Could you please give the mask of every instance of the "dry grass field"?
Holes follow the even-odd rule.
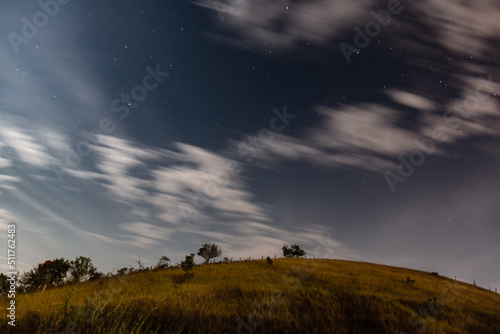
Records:
[[[49,289],[43,292],[16,295],[16,327],[8,326],[5,315],[8,300],[2,295],[1,307],[4,312],[0,326],[0,333],[209,333],[398,333],[500,333],[500,295],[484,289],[426,272],[366,263],[334,260],[300,259],[276,259],[271,266],[263,260],[194,266],[194,278],[186,281],[180,268],[149,271]]]

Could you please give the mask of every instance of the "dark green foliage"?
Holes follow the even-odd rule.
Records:
[[[202,245],[197,255],[205,259],[205,264],[207,264],[211,258],[215,258],[220,256],[222,253],[222,251],[219,245],[213,243],[213,244],[206,243]]]
[[[75,261],[71,261],[69,270],[70,278],[71,282],[76,283],[86,281],[90,279],[95,279],[98,275],[97,268],[93,266],[91,258],[80,256],[75,259]]]
[[[168,257],[164,256],[162,256],[158,262],[156,268],[160,269],[164,269],[168,268],[170,260]]]
[[[290,247],[287,246],[289,245],[284,245],[282,248],[283,252],[283,256],[287,258],[296,258],[301,257],[306,255],[306,252],[299,247],[299,246],[295,244]]]
[[[46,284],[49,286],[58,286],[66,279],[68,271],[71,265],[69,261],[62,258],[58,259],[48,260],[27,272],[24,272],[22,276],[20,277],[19,282],[23,290],[30,291],[35,291],[41,288]]]
[[[8,277],[5,274],[1,273],[0,274],[0,292],[6,293],[9,289],[10,288],[10,284],[8,280],[7,281]]]
[[[266,256],[266,261],[271,267],[273,262],[272,260],[269,256],[267,258]]]
[[[187,255],[185,256],[185,260],[181,262],[181,267],[182,269],[185,273],[185,278],[188,279],[192,278],[194,275],[192,272],[192,270],[194,266],[194,258],[195,254],[193,253],[190,254],[192,255]]]
[[[129,268],[124,267],[118,270],[117,271],[117,275],[125,275],[127,273],[128,269]]]
[[[96,271],[90,275],[89,280],[95,280],[100,279],[105,277],[105,274],[101,272],[97,271]]]

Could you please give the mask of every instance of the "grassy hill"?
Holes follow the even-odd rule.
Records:
[[[264,261],[253,261],[195,266],[192,280],[184,281],[182,269],[177,268],[146,272],[66,286],[16,297],[16,329],[7,326],[5,314],[0,324],[0,333],[231,333],[476,333],[500,333],[500,295],[484,289],[425,272],[373,264],[334,260],[296,259],[276,259],[271,266]],[[7,307],[7,299],[2,295],[1,304],[2,311]]]

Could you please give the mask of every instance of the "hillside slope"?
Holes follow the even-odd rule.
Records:
[[[425,272],[373,264],[335,260],[295,259],[277,259],[270,266],[264,261],[253,261],[195,266],[193,279],[185,282],[180,268],[143,272],[130,275],[50,289],[42,292],[16,296],[16,328],[7,325],[5,314],[0,325],[0,333],[276,333],[500,333],[500,295],[477,287]],[[6,309],[8,300],[2,295],[1,308]]]

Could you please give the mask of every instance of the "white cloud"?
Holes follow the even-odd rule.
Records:
[[[4,209],[0,209],[0,223],[3,227],[4,226],[8,224],[17,222],[16,221],[16,219],[14,216],[11,212]]]
[[[302,138],[293,138],[283,135],[277,135],[266,149],[265,154],[261,155],[262,160],[272,164],[281,159],[305,159],[323,166],[350,168],[355,167],[370,170],[379,170],[389,168],[392,164],[387,160],[401,154],[417,148],[414,140],[421,137],[410,130],[395,125],[401,116],[397,110],[383,107],[373,104],[365,104],[356,106],[344,106],[338,109],[326,107],[317,107],[318,112],[323,116],[323,120],[318,126],[309,129]]]
[[[217,40],[242,48],[246,48],[269,55],[268,48],[272,48],[277,52],[293,49],[297,51],[307,49],[306,44],[313,44],[324,47],[338,46],[338,41],[332,46],[333,41],[344,33],[350,32],[355,25],[362,26],[374,18],[370,15],[371,11],[387,10],[387,2],[365,1],[329,1],[311,0],[306,2],[294,3],[284,0],[272,2],[261,0],[237,2],[233,5],[223,5],[219,2],[207,0],[192,1],[200,6],[223,12],[224,20],[220,25],[225,33],[207,34]],[[424,25],[431,27],[432,35],[426,36],[428,32],[417,27],[412,28],[421,38],[433,43],[437,43],[450,52],[462,54],[465,46],[467,54],[475,58],[481,58],[488,49],[488,41],[495,40],[500,24],[497,18],[498,2],[490,0],[472,4],[450,0],[437,1],[426,0],[412,3],[401,2],[402,14],[412,18],[411,14],[419,13],[414,19],[420,23],[420,27]],[[412,38],[405,38],[408,31],[404,30],[404,24],[394,23],[400,18],[394,15],[390,24],[381,32],[387,38],[386,30],[390,30],[392,35],[396,36],[402,49],[420,51],[427,49],[429,45],[422,45],[419,41]],[[215,14],[213,20],[219,20]]]
[[[0,169],[6,167],[10,166],[11,164],[10,160],[5,158],[1,156],[0,157]],[[4,154],[3,151],[6,147],[6,145],[5,145],[0,142],[0,154],[2,155]]]
[[[89,182],[99,182],[106,180],[106,186],[113,199],[130,206],[128,217],[132,221],[124,221],[114,226],[107,226],[102,235],[90,232],[80,232],[87,236],[118,247],[131,246],[147,250],[167,240],[174,241],[181,235],[183,240],[188,236],[189,242],[213,240],[223,245],[227,253],[236,257],[240,254],[259,254],[265,250],[269,255],[281,247],[285,241],[294,239],[298,242],[312,244],[314,239],[321,237],[323,233],[315,233],[308,229],[297,231],[271,225],[271,206],[258,202],[237,170],[229,168],[230,164],[235,162],[220,155],[201,148],[183,144],[177,144],[170,150],[139,146],[125,139],[103,137],[102,146],[96,149],[97,168],[100,172],[72,171],[73,177],[82,177]],[[336,255],[344,258],[353,255],[353,251],[342,251],[345,247],[339,243]]]
[[[8,189],[12,190],[16,189],[9,183],[21,182],[21,180],[20,178],[8,175],[0,175],[0,188]]]
[[[282,159],[304,159],[322,166],[348,168],[352,167],[380,171],[395,167],[397,157],[419,149],[414,140],[430,139],[434,141],[433,133],[437,129],[446,135],[445,144],[458,144],[462,141],[486,136],[497,137],[500,133],[500,119],[498,99],[492,95],[500,90],[500,85],[496,82],[500,77],[495,56],[500,50],[493,42],[500,27],[500,22],[497,18],[499,4],[493,0],[472,4],[448,0],[437,2],[429,0],[403,4],[402,14],[392,18],[391,24],[383,29],[381,35],[385,41],[395,41],[390,55],[399,61],[390,68],[405,78],[406,87],[398,87],[372,92],[382,98],[372,102],[354,102],[346,107],[312,106],[313,112],[322,115],[320,123],[306,130],[301,137],[290,137],[280,134],[275,136],[273,141],[255,164],[272,168]],[[360,1],[342,2],[309,1],[300,3],[257,1],[239,3],[232,8],[217,6],[212,1],[196,1],[198,5],[224,11],[224,20],[218,33],[208,35],[219,41],[241,48],[272,55],[294,50],[297,58],[309,43],[326,50],[337,49],[342,65],[346,65],[338,47],[339,37],[351,32],[354,25],[361,26],[373,19],[369,11],[383,9],[380,3]],[[477,88],[481,87],[482,99],[476,106],[470,107],[466,116],[455,113],[459,127],[445,120],[442,114],[458,105],[473,105]],[[447,154],[438,144],[435,154]],[[330,66],[335,66],[337,58],[328,59]],[[485,80],[490,75],[492,82],[485,84]],[[394,74],[381,72],[391,78]],[[382,102],[387,96],[391,101]],[[401,15],[405,15],[406,20],[401,20]],[[375,50],[379,46],[369,45]]]
[[[473,109],[469,109],[470,116],[465,117],[455,114],[455,119],[460,125],[456,126],[441,114],[428,111],[431,104],[428,100],[399,92],[394,95],[396,100],[420,110],[420,117],[411,124],[416,128],[408,128],[400,125],[404,120],[404,112],[372,103],[346,106],[337,109],[326,107],[317,107],[317,112],[323,116],[323,121],[318,125],[307,130],[303,138],[294,138],[283,135],[276,135],[266,149],[265,153],[259,157],[263,162],[271,166],[281,159],[306,159],[321,166],[340,167],[346,168],[351,167],[382,171],[392,167],[398,155],[406,155],[415,150],[422,150],[418,143],[426,140],[434,142],[436,146],[435,154],[447,154],[440,148],[434,134],[437,129],[445,135],[442,139],[443,143],[455,144],[462,140],[489,135],[493,137],[500,134],[500,116],[497,101],[491,96],[487,97]],[[457,102],[463,105],[469,95],[465,96]],[[456,101],[452,101],[449,107],[451,111]]]
[[[227,6],[220,6],[219,2],[204,0],[193,2],[201,6],[224,12],[224,21],[221,28],[226,28],[227,34],[218,34],[206,33],[215,41],[220,41],[243,48],[268,54],[271,48],[275,53],[292,49],[308,52],[306,44],[322,45],[329,42],[342,28],[349,26],[363,18],[367,18],[370,10],[369,6],[375,1],[351,1],[347,2],[329,1],[312,1],[291,3],[284,0],[272,2],[262,0],[250,1],[241,1],[239,5]]]
[[[428,0],[420,2],[418,6],[425,14],[421,16],[421,19],[431,25],[435,26],[433,33],[437,34],[438,41],[451,52],[463,52],[463,48],[467,47],[467,53],[474,57],[484,57],[484,53],[488,40],[494,40],[497,36],[496,32],[500,29],[500,23],[498,19],[498,2],[494,0],[488,0],[474,3],[446,0],[437,2]]]
[[[395,101],[403,105],[419,110],[432,110],[435,108],[435,104],[430,99],[420,96],[416,95],[416,94],[404,91],[395,89],[389,89],[386,93]]]
[[[15,150],[21,161],[39,167],[49,167],[53,159],[46,151],[44,147],[38,144],[36,139],[20,129],[11,125],[7,126],[0,126],[0,135],[5,144]]]
[[[96,239],[102,242],[108,243],[115,246],[119,246],[123,244],[123,241],[105,236],[100,234],[90,232],[86,231],[79,231],[80,234],[83,235],[87,236],[93,239]]]
[[[164,240],[168,240],[170,237],[171,230],[161,227],[146,223],[140,222],[136,222],[132,223],[126,223],[120,226],[121,230],[149,239]]]

